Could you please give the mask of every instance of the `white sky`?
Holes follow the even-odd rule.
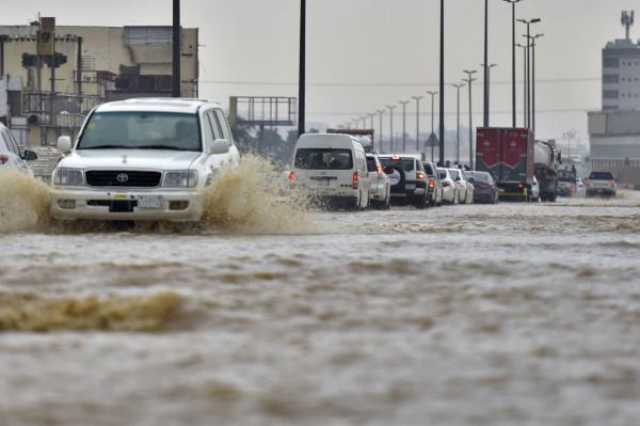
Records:
[[[309,120],[337,125],[350,119],[430,90],[438,78],[438,0],[308,0],[309,6]],[[201,28],[201,96],[226,103],[229,95],[273,95],[296,96],[299,0],[183,0],[183,25]],[[545,34],[538,48],[538,77],[542,80],[564,80],[559,82],[540,82],[538,88],[538,137],[560,139],[565,131],[575,128],[582,138],[586,139],[586,111],[600,108],[601,50],[607,41],[625,35],[620,23],[620,11],[640,6],[639,0],[524,0],[518,8],[519,17],[544,19],[536,29]],[[4,0],[0,24],[24,24],[40,13],[57,17],[59,25],[167,25],[171,23],[171,0]],[[447,0],[447,79],[457,83],[464,68],[478,68],[483,59],[482,42],[483,0]],[[492,103],[494,125],[509,125],[511,121],[511,8],[501,0],[491,0],[491,39],[490,62],[500,64],[493,72]],[[479,81],[474,93],[475,123],[481,122],[482,85]],[[455,112],[455,92],[449,88],[446,98],[446,113]],[[454,127],[455,115],[447,114],[447,127]],[[413,115],[408,120],[409,129],[416,127]],[[468,111],[465,98],[462,111]],[[522,100],[519,86],[519,108]]]

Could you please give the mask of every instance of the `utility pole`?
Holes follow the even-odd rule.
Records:
[[[390,148],[391,152],[395,152],[395,148],[394,129],[394,111],[397,107],[398,106],[388,105],[387,108],[389,110],[390,114]]]
[[[298,136],[302,136],[305,132],[306,106],[306,20],[307,16],[306,11],[306,0],[301,0],[300,12],[300,16],[299,65],[299,100],[298,123]]]
[[[385,111],[386,110],[382,109],[380,110],[376,110],[379,115],[379,121],[380,141],[380,152],[383,153],[385,152],[384,148],[383,137],[383,120]]]
[[[412,99],[416,101],[416,151],[419,155],[420,151],[420,104],[421,100],[425,97],[421,96],[413,96]]]
[[[460,164],[461,151],[460,128],[460,116],[461,110],[460,112],[461,96],[461,90],[466,84],[461,83],[459,84],[452,84],[451,86],[457,90],[457,115],[456,121],[457,125],[456,129],[456,164]]]
[[[473,149],[473,106],[472,85],[475,80],[472,76],[478,71],[474,70],[465,70],[464,73],[467,74],[468,78],[463,80],[468,84],[469,94],[469,162],[471,170],[475,170],[474,166]]]
[[[402,143],[403,153],[407,153],[407,147],[406,118],[406,108],[410,101],[399,101],[399,103],[402,107]]]
[[[370,129],[373,131],[375,129],[375,125],[374,121],[376,114],[374,113],[370,113],[366,115],[370,118]],[[376,152],[376,139],[375,135],[374,135],[372,143],[372,148],[373,152]]]
[[[181,97],[181,19],[180,0],[173,0],[173,54],[173,80],[172,95],[177,98]]]
[[[516,70],[517,66],[516,61],[516,43],[517,45],[516,36],[516,4],[522,0],[503,0],[506,2],[511,4],[512,8],[512,34],[513,38],[512,45],[512,127],[515,128],[517,127],[517,112],[516,75]]]
[[[431,146],[431,161],[435,163],[435,149],[434,138],[435,134],[434,130],[435,122],[435,97],[439,94],[435,91],[428,91],[427,94],[431,96],[431,130],[430,135],[428,140]]]
[[[441,0],[440,5],[440,73],[440,127],[439,131],[440,135],[440,142],[439,163],[444,166],[445,158],[445,80],[445,17],[444,0]]]
[[[528,110],[528,105],[529,105],[527,93],[527,71],[528,67],[527,60],[527,45],[517,44],[517,48],[522,48],[523,52],[523,123],[524,123],[523,127],[528,128],[528,126],[526,122],[527,118]]]

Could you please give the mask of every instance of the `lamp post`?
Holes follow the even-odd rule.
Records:
[[[489,110],[490,106],[489,95],[489,75],[490,71],[489,66],[488,52],[489,26],[489,13],[488,0],[485,0],[485,11],[484,18],[485,16],[484,29],[484,62],[483,66],[484,76],[484,102],[483,127],[488,128],[490,124],[489,121]]]
[[[441,0],[440,5],[440,127],[439,131],[440,135],[440,144],[439,161],[441,165],[444,165],[445,159],[445,145],[444,141],[445,135],[445,17],[444,0]]]
[[[435,97],[439,93],[436,91],[427,91],[426,93],[431,96],[431,130],[430,135],[428,139],[431,145],[431,159],[433,163],[435,160],[435,146],[433,138],[434,134],[435,135],[434,131],[435,121]]]
[[[472,76],[478,72],[475,70],[465,70],[464,73],[467,74],[467,79],[462,80],[468,84],[469,92],[469,162],[471,170],[474,170],[473,147],[473,106],[472,85],[475,80]]]
[[[516,86],[516,23],[516,4],[523,0],[502,0],[511,4],[512,8],[512,34],[513,38],[512,45],[512,126],[513,128],[517,127],[517,109],[516,105],[517,101]]]
[[[420,154],[420,101],[425,98],[422,96],[413,96],[412,99],[416,101],[416,152]]]
[[[456,121],[457,125],[456,129],[456,163],[460,165],[460,155],[461,151],[460,140],[460,112],[461,94],[461,90],[466,84],[461,83],[459,84],[450,84],[453,88],[457,89],[457,115]]]
[[[528,114],[528,109],[529,105],[527,87],[527,72],[528,68],[527,57],[527,45],[518,44],[516,45],[518,48],[522,48],[523,52],[523,119],[524,127],[528,128],[527,120]]]
[[[485,101],[488,105],[485,105],[486,109],[484,123],[484,127],[490,127],[491,119],[490,121],[491,95],[491,72],[492,68],[497,67],[497,64],[490,64],[486,67],[485,64],[480,64],[486,70],[485,77]]]
[[[407,143],[406,122],[406,108],[410,101],[399,101],[399,103],[402,107],[402,143],[403,153],[407,153],[407,146],[406,141]]]
[[[377,113],[371,113],[367,114],[370,119],[370,129],[373,131],[375,129],[375,125],[374,121],[376,114]],[[373,152],[376,152],[376,148],[375,135],[374,135],[372,143],[372,148]]]
[[[540,33],[530,37],[530,47],[532,52],[531,75],[531,84],[532,88],[531,103],[531,127],[535,136],[536,132],[536,52],[537,39],[544,37],[544,34]]]
[[[306,16],[307,18],[306,9],[306,0],[301,0],[300,13],[300,28],[299,69],[299,99],[298,122],[298,135],[300,136],[305,133],[306,99]]]
[[[531,129],[531,110],[530,106],[531,94],[530,66],[531,62],[530,51],[531,26],[532,25],[541,22],[541,18],[536,18],[530,20],[520,19],[517,21],[526,25],[527,29],[527,32],[525,36],[527,39],[527,67],[526,65],[527,73],[526,81],[527,93],[527,100],[526,127]]]
[[[382,153],[384,152],[383,133],[383,122],[385,110],[383,109],[381,110],[377,110],[377,112],[379,116],[379,122],[380,142],[380,152]]]
[[[390,116],[390,147],[391,153],[395,151],[394,127],[394,111],[397,107],[398,106],[389,105],[388,104],[386,108],[389,110]]]
[[[180,0],[173,0],[173,50],[172,48],[173,54],[173,79],[172,96],[177,98],[181,96],[181,19]]]

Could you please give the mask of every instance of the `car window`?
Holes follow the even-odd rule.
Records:
[[[430,176],[434,176],[434,171],[433,166],[429,163],[425,163],[424,166],[426,173]]]
[[[447,179],[447,172],[446,170],[438,169],[439,179],[444,180],[442,179]]]
[[[590,176],[590,179],[595,180],[614,180],[614,179],[613,175],[609,172],[592,172]]]
[[[456,180],[460,178],[460,172],[457,170],[451,170],[450,172],[452,179]]]
[[[374,157],[367,157],[367,166],[368,172],[376,172],[377,170],[377,165]]]
[[[199,129],[198,118],[195,114],[138,111],[129,111],[125,112],[99,112],[94,114],[86,126],[77,149],[162,149],[186,151],[202,151],[201,135]]]
[[[354,162],[351,150],[345,149],[298,149],[296,153],[295,162],[295,167],[299,169],[314,170],[348,170],[353,169]]]
[[[17,146],[12,139],[9,133],[6,129],[2,129],[0,132],[0,136],[4,142],[5,147],[6,151],[7,151],[19,156],[19,150]]]
[[[231,145],[233,142],[233,137],[231,132],[228,126],[228,123],[222,111],[218,109],[215,110],[215,115],[218,120],[218,123],[221,129],[224,136],[225,141],[226,139]]]
[[[406,172],[411,172],[415,170],[415,166],[416,160],[414,159],[385,158],[381,158],[380,160],[384,168],[390,167],[395,168],[399,168]]]

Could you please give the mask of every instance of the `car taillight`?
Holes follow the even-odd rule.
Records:
[[[288,175],[288,179],[290,184],[293,185],[295,185],[297,180],[297,177],[294,171],[290,171]]]
[[[421,172],[417,172],[416,177],[418,181],[424,181],[426,180],[426,176],[425,173]]]
[[[435,181],[432,179],[430,179],[429,182],[429,188],[431,189],[435,188]]]
[[[4,165],[4,164],[8,163],[9,159],[9,157],[5,155],[0,155],[0,165]]]
[[[444,181],[443,184],[444,187],[448,187],[450,186],[450,182],[448,181]]]
[[[358,189],[359,187],[359,178],[360,180],[359,174],[358,172],[354,172],[352,178],[352,189]]]

